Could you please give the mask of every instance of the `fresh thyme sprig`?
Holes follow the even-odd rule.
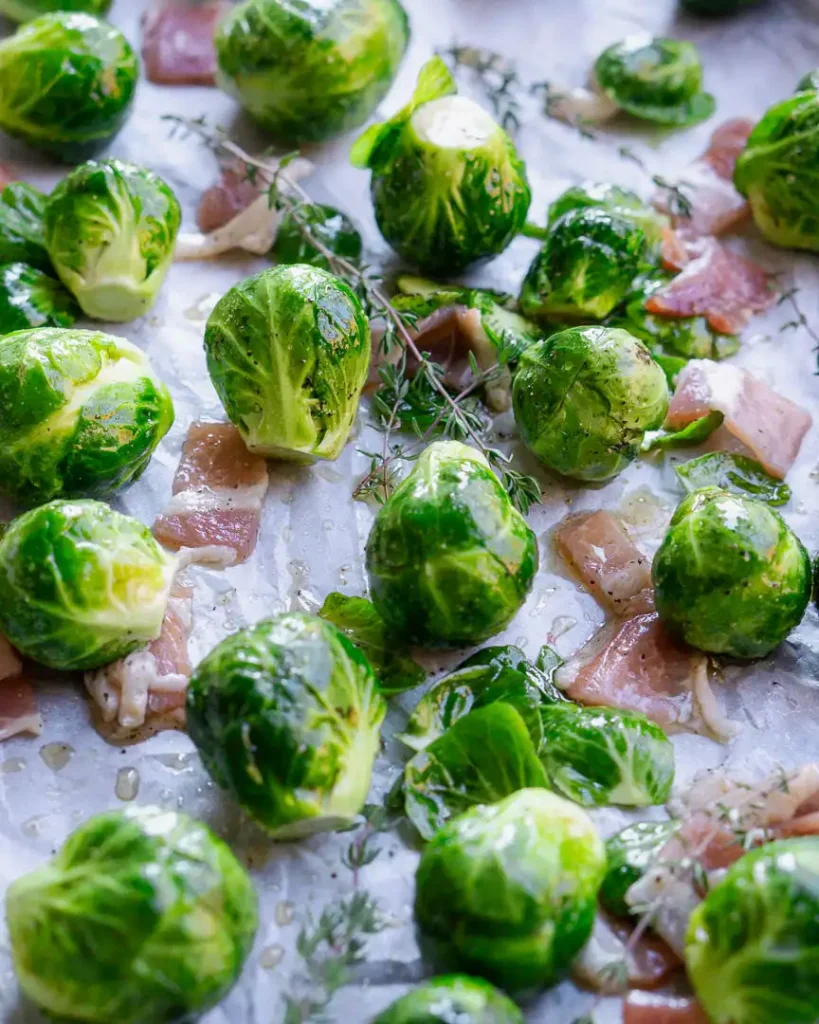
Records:
[[[672,183],[668,181],[659,174],[654,174],[651,180],[658,188],[667,193],[667,202],[668,212],[673,218],[690,219],[693,212],[692,202],[683,190],[687,187],[692,187],[683,182]]]
[[[389,831],[395,823],[397,816],[384,805],[366,803],[361,812],[364,820],[353,839],[341,857],[342,864],[353,873],[353,886],[358,887],[360,870],[374,861],[381,854],[381,847],[375,844],[377,837]]]
[[[795,319],[787,322],[781,326],[780,332],[803,328],[814,343],[814,350],[819,350],[819,333],[813,328],[802,310],[798,300],[800,287],[795,285],[783,292],[778,300],[777,305],[789,303],[795,314]]]
[[[513,134],[521,127],[522,107],[520,97],[524,92],[524,86],[514,65],[501,54],[482,47],[453,43],[451,47],[438,51],[455,75],[461,69],[465,69],[475,75],[486,98],[491,105],[494,113],[503,128]]]

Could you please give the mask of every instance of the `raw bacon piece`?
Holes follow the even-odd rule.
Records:
[[[254,202],[262,194],[259,181],[250,181],[245,166],[237,162],[232,162],[223,167],[220,181],[206,190],[202,195],[197,212],[197,225],[203,233],[211,232],[225,225]]]
[[[0,634],[0,741],[25,733],[39,735],[42,730],[42,719],[37,710],[35,694],[31,683],[22,676],[23,666],[20,657],[4,637]]]
[[[737,160],[746,147],[747,141],[756,123],[746,118],[732,118],[716,128],[711,137],[709,148],[701,158],[709,164],[718,176],[728,181],[733,181],[734,172]]]
[[[776,301],[777,295],[766,272],[762,268],[728,249],[712,238],[701,238],[696,244],[696,253],[673,280],[650,295],[644,306],[651,313],[674,318],[704,315],[714,330],[723,334],[737,334],[749,323],[753,314],[767,309]]]
[[[679,271],[690,261],[690,255],[688,245],[684,237],[672,228],[665,228],[662,235],[661,250],[661,256],[663,267],[670,271]]]
[[[591,593],[602,606],[623,619],[654,611],[654,603],[650,560],[639,551],[618,519],[611,512],[603,511],[568,516],[558,527],[555,537],[557,547],[562,556],[571,564]]]
[[[143,21],[143,35],[142,54],[148,80],[158,84],[181,85],[214,85],[217,64],[214,42],[215,28],[227,5],[219,1],[194,4],[180,0],[167,0],[147,12]]]
[[[160,542],[173,550],[196,548],[206,560],[232,566],[247,560],[255,548],[263,503],[269,480],[265,458],[248,451],[236,428],[227,423],[195,423],[190,427],[174,482],[171,502],[154,523],[153,532]]]
[[[623,1014],[623,1024],[709,1024],[709,1020],[695,998],[661,993],[650,993],[635,991],[630,992],[624,1003]]]
[[[797,456],[803,439],[812,424],[811,414],[774,391],[766,384],[746,371],[731,365],[704,360],[691,360],[678,375],[676,389],[670,404],[666,424],[669,429],[679,429],[712,411],[722,412],[725,418],[721,427],[709,440],[710,447],[744,452],[756,458],[770,474],[780,479],[785,477]]]

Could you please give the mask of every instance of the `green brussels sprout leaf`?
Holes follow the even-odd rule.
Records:
[[[520,1009],[505,995],[486,981],[464,975],[445,975],[431,979],[394,1002],[375,1019],[371,1024],[525,1024]]]
[[[711,452],[675,467],[675,472],[686,492],[690,493],[701,488],[712,486],[737,494],[746,494],[773,506],[781,506],[787,504],[791,497],[791,488],[785,483],[769,475],[757,461],[749,457],[726,452]]]
[[[681,825],[676,821],[633,823],[609,838],[606,842],[607,870],[599,895],[602,906],[616,916],[625,917],[633,912],[626,900],[626,892],[649,870],[667,841]]]
[[[270,254],[278,264],[308,264],[327,270],[331,270],[327,258],[307,240],[300,225],[305,224],[309,226],[310,233],[336,255],[347,260],[355,261],[360,258],[362,250],[361,235],[347,215],[330,206],[316,203],[307,205],[299,209],[298,218],[290,211],[284,214],[278,227],[274,244]]]
[[[703,443],[722,423],[724,419],[724,413],[717,411],[713,411],[697,419],[678,430],[668,431],[663,429],[646,433],[640,448],[643,453],[659,449],[661,450],[696,446]]]
[[[563,692],[554,685],[554,677],[556,672],[565,662],[563,658],[552,648],[548,645],[542,645],[535,663],[536,667],[545,675],[552,686],[557,699],[565,699]]]
[[[795,92],[802,92],[819,90],[819,68],[815,68],[801,77],[796,86]]]
[[[0,263],[18,262],[27,264],[45,272],[51,272],[51,261],[46,249],[44,223],[45,212],[48,200],[46,196],[31,186],[22,182],[11,182],[0,194]]]
[[[112,4],[112,0],[0,0],[0,15],[14,21],[21,23],[26,22],[45,14],[61,11],[81,12],[102,17],[106,15]]]
[[[73,325],[80,313],[73,298],[57,280],[42,271],[22,263],[0,264],[0,336],[35,327],[58,327],[67,328]],[[0,426],[0,437],[3,432]]]
[[[661,355],[656,352],[651,353],[653,359],[660,367],[665,375],[669,390],[673,392],[678,374],[685,366],[688,360],[682,357]]]

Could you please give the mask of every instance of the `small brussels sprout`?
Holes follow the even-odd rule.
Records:
[[[635,807],[663,804],[669,796],[674,777],[674,748],[661,728],[639,713],[604,707],[582,707],[563,701],[539,709],[543,725],[543,740],[539,753],[553,789],[586,807],[613,805]]]
[[[508,997],[484,980],[463,975],[445,975],[432,979],[394,1002],[374,1020],[371,1024],[524,1024],[523,1017],[519,1009]]]
[[[78,828],[50,862],[15,881],[7,891],[6,913],[15,968],[22,990],[50,1016],[96,1024],[165,1024],[197,1018],[221,1000],[234,983],[251,948],[257,925],[256,897],[250,878],[229,848],[204,825],[180,813],[155,807],[137,807],[99,814]]]
[[[585,320],[605,318],[624,300],[640,268],[647,240],[640,227],[600,209],[590,208],[571,210],[561,216],[550,229],[544,245],[531,264],[523,283],[520,296],[520,305],[524,315],[538,321],[553,319]]]
[[[692,126],[710,117],[715,109],[715,97],[702,91],[702,67],[697,49],[693,43],[681,40],[634,35],[610,46],[598,58],[593,69],[597,88],[621,109],[638,118],[671,126]]]
[[[89,317],[116,322],[132,321],[150,310],[172,261],[176,239],[181,221],[181,208],[173,191],[160,177],[145,169],[113,159],[101,161],[90,161],[76,168],[53,191],[46,206],[45,225],[47,249],[55,270]]]
[[[205,346],[210,377],[230,419],[236,425],[249,449],[269,457],[299,461],[338,458],[347,441],[357,410],[359,397],[367,377],[371,352],[369,323],[356,296],[344,282],[324,270],[304,265],[271,268],[234,286],[219,300],[206,325]]]
[[[715,450],[675,467],[675,473],[687,493],[706,487],[716,487],[735,494],[751,496],[772,506],[781,506],[787,504],[791,496],[791,489],[786,483],[769,475],[757,461],[749,457]]]
[[[22,263],[0,264],[0,336],[37,327],[58,327],[67,328],[73,325],[80,312],[73,298],[58,281],[42,271]],[[3,361],[0,355],[0,375]],[[0,435],[4,426],[0,425]]]
[[[219,86],[239,101],[252,118],[281,143],[321,142],[364,124],[390,88],[409,42],[408,17],[398,0],[298,0],[246,0],[233,8],[215,32]]]
[[[685,954],[686,967],[698,998],[712,1024],[785,1024],[814,1024],[819,1004],[819,837],[809,836],[769,843],[741,857],[693,912],[689,924]]]
[[[113,0],[0,0],[0,15],[11,20],[21,23],[26,22],[45,14],[61,11],[81,12],[102,17],[106,15],[111,6]]]
[[[693,646],[705,651],[744,659],[761,657],[771,652],[801,620],[811,595],[811,566],[807,551],[778,513],[761,502],[709,486],[687,496],[676,509],[663,543],[655,555],[652,572],[657,610],[667,628]]]
[[[0,194],[0,263],[21,262],[46,272],[51,272],[51,261],[45,245],[44,216],[48,198],[33,187],[22,182],[11,182]]]
[[[89,331],[42,328],[17,332],[0,339],[0,401],[4,410],[0,428],[0,490],[21,504],[34,505],[56,497],[107,496],[140,476],[174,419],[173,403],[165,385],[156,377],[146,356],[135,346],[123,339]]]
[[[377,224],[386,241],[407,261],[431,273],[454,274],[474,262],[497,255],[504,250],[524,226],[531,199],[525,167],[507,133],[476,102],[456,95],[455,82],[442,60],[435,56],[422,69],[412,101],[388,121],[369,128],[354,145],[350,157],[355,166],[372,170],[371,191]]]
[[[73,162],[91,154],[118,133],[128,116],[135,93],[139,75],[138,58],[124,36],[117,28],[90,15],[63,11],[38,17],[19,28],[15,34],[0,42],[0,129],[66,162]]]
[[[631,824],[606,840],[607,871],[600,890],[599,898],[603,907],[616,916],[626,917],[633,912],[626,899],[627,891],[648,872],[668,840],[681,825],[675,821],[650,822]]]
[[[738,191],[747,197],[756,225],[768,241],[782,247],[819,251],[819,214],[815,206],[814,174],[819,144],[819,93],[813,90],[799,93],[771,107],[753,129],[735,167],[734,183]]]
[[[646,203],[633,191],[614,184],[586,181],[579,185],[571,186],[549,205],[547,226],[552,227],[565,213],[580,209],[600,209],[641,229],[649,246],[657,250],[662,240],[663,232],[669,223],[667,217]]]
[[[668,386],[663,372],[643,344],[625,330],[601,327],[571,328],[532,346],[523,353],[513,383],[513,408],[523,442],[545,465],[568,477],[589,481],[602,481],[617,475],[637,455],[645,431],[659,427],[666,415],[669,397]]]
[[[176,565],[174,558],[163,550],[143,524],[96,501],[69,501],[57,500],[25,513],[13,520],[0,540],[0,630],[21,653],[52,668],[68,670],[91,670],[123,657],[159,636]]]
[[[298,612],[272,617],[226,638],[201,662],[192,677],[187,694],[187,728],[212,778],[276,839],[290,839],[347,826],[363,808],[387,704],[377,692],[377,680],[364,654],[337,628],[323,619]]]
[[[347,215],[328,205],[312,204],[299,210],[300,222],[309,224],[311,233],[337,256],[354,261],[361,257],[362,247],[361,235]],[[327,259],[308,241],[292,213],[287,211],[279,224],[271,255],[279,264],[307,264],[327,270],[331,269]]]
[[[457,646],[477,644],[503,629],[518,611],[532,585],[538,557],[536,537],[514,506],[482,454],[470,447],[450,440],[429,445],[417,460],[412,471],[378,512],[367,542],[366,561],[373,601],[382,616],[403,642],[429,646]]]
[[[597,894],[605,872],[605,847],[586,811],[545,789],[524,789],[494,805],[477,807],[449,821],[424,849],[416,876],[415,918],[424,945],[433,958],[486,978],[512,993],[522,993],[557,981],[590,936],[595,915]]]
[[[798,82],[794,92],[814,91],[819,90],[819,67],[805,74]]]

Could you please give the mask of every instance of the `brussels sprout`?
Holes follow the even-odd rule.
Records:
[[[751,132],[744,151],[737,160],[734,175],[734,183],[739,192],[747,197],[757,226],[768,241],[783,247],[819,251],[819,214],[814,203],[816,155],[819,150],[819,93],[813,90],[799,93],[771,107]]]
[[[135,52],[117,28],[90,15],[65,12],[40,16],[21,27],[15,34],[0,42],[0,129],[67,162],[73,162],[92,153],[118,133],[128,116],[139,76],[139,65]]]
[[[648,872],[667,841],[679,827],[680,823],[675,821],[656,822],[641,822],[628,826],[608,839],[606,845],[607,871],[600,890],[599,899],[604,908],[614,915],[626,917],[633,912],[626,899],[626,894],[631,887]]]
[[[22,182],[11,182],[0,194],[0,263],[21,262],[46,272],[51,271],[51,261],[45,246],[44,221],[47,197],[34,188]]]
[[[409,28],[406,14],[398,0],[298,0],[246,0],[235,7],[215,32],[219,85],[242,104],[249,114],[278,141],[289,143],[318,142],[337,136],[366,122],[389,89],[409,43]]]
[[[735,494],[751,496],[772,506],[785,505],[790,500],[791,490],[787,484],[769,475],[758,462],[746,456],[724,452],[711,452],[675,467],[675,472],[686,492],[690,493],[701,488],[713,486]]]
[[[50,862],[15,881],[7,890],[6,913],[15,968],[23,991],[48,1014],[89,1024],[162,1024],[194,1019],[220,1001],[236,980],[252,945],[257,923],[256,897],[250,879],[227,845],[202,824],[178,812],[152,807],[136,807],[97,815],[78,828]]]
[[[479,804],[491,804],[526,787],[548,787],[548,780],[525,723],[513,706],[500,702],[474,710],[460,718],[438,738],[414,756],[405,767],[403,788],[406,814],[423,838],[429,840],[451,817]]]
[[[602,209],[573,209],[561,216],[550,229],[544,245],[530,266],[521,288],[520,303],[524,315],[539,321],[557,318],[575,320],[603,319],[625,299],[640,268],[646,245],[646,238],[641,228]]]
[[[298,613],[279,615],[242,630],[221,642],[199,665],[187,690],[187,728],[212,778],[276,839],[290,839],[349,825],[361,809],[367,794],[386,704],[377,691],[377,680],[365,656],[343,633],[324,619]]]
[[[425,945],[435,958],[482,976],[513,994],[556,982],[589,937],[595,916],[597,894],[605,872],[604,845],[587,813],[545,789],[524,789],[494,805],[473,808],[447,823],[425,848],[416,875],[415,919]]]
[[[645,434],[641,447],[641,451],[646,452],[659,449],[673,449],[701,445],[723,423],[724,414],[715,410],[692,421],[682,428],[670,431],[663,429],[655,431],[649,431]]]
[[[773,842],[751,852],[736,862],[693,912],[689,925],[685,955],[688,973],[701,1004],[712,1024],[814,1024],[819,998],[819,838],[812,836]]]
[[[658,613],[669,630],[693,646],[705,651],[744,659],[761,657],[771,652],[801,620],[809,601],[811,590],[811,565],[805,548],[778,513],[761,502],[709,486],[686,496],[673,515],[667,534],[654,559],[652,572]]]
[[[565,213],[580,209],[599,209],[642,230],[647,242],[652,249],[658,249],[662,239],[664,230],[669,224],[668,218],[646,203],[633,191],[614,184],[587,181],[579,185],[571,186],[549,205],[547,226],[552,227]]]
[[[112,5],[112,0],[0,0],[0,15],[14,21],[22,23],[48,13],[73,11],[99,16],[105,16]]]
[[[372,1024],[524,1024],[522,1014],[516,1005],[497,989],[484,980],[463,975],[449,975],[434,978],[413,991],[395,1001],[374,1020]]]
[[[761,0],[681,0],[682,7],[690,13],[698,15],[719,17],[734,14],[754,6],[758,6]]]
[[[815,90],[819,89],[819,68],[816,68],[804,75],[797,84],[795,92],[801,92]]]
[[[430,444],[416,461],[413,470],[380,509],[367,541],[366,562],[374,604],[388,624],[404,642],[430,646],[455,646],[479,643],[503,629],[518,611],[532,585],[538,557],[536,536],[516,509],[481,453],[456,441]]]
[[[123,657],[159,636],[175,569],[175,559],[164,551],[142,523],[93,500],[72,502],[57,500],[25,513],[12,522],[0,540],[0,630],[21,653],[54,669],[91,670]]]
[[[709,118],[716,108],[713,95],[702,92],[702,68],[698,52],[693,42],[636,35],[609,46],[598,58],[594,67],[596,86],[623,111],[641,119],[672,126],[691,126]]]
[[[181,208],[173,191],[160,177],[140,167],[111,159],[103,161],[90,161],[72,171],[54,190],[46,206],[45,229],[48,253],[60,278],[76,297],[84,312],[90,317],[115,322],[130,321],[149,312],[173,258],[174,248],[181,220]]]
[[[55,497],[106,496],[140,476],[175,416],[169,391],[155,375],[146,356],[130,342],[109,335],[86,331],[43,328],[17,332],[0,339],[0,402],[4,410],[0,428],[0,490],[21,504],[34,505]]]
[[[300,461],[338,458],[347,441],[368,372],[371,352],[369,323],[356,296],[345,283],[324,270],[303,265],[270,268],[237,284],[218,302],[206,325],[205,346],[210,377],[227,413],[251,450],[270,457]]]
[[[525,167],[507,133],[477,103],[457,95],[453,78],[440,57],[434,57],[422,68],[412,100],[389,121],[370,127],[354,146],[350,157],[355,166],[372,170],[371,190],[378,226],[385,239],[403,258],[429,272],[456,273],[474,262],[497,255],[504,250],[524,226],[531,199]]]
[[[533,345],[523,353],[513,382],[513,404],[516,421],[525,444],[546,465],[564,475],[585,481],[601,481],[613,477],[635,458],[645,432],[662,424],[668,408],[668,387],[665,376],[644,345],[626,331],[613,328],[589,327],[569,329]]]
[[[59,327],[66,328],[72,326],[80,312],[72,297],[60,283],[42,271],[22,263],[0,264],[0,336],[36,327]],[[0,355],[0,375],[3,361]],[[0,435],[4,429],[0,423]],[[0,462],[3,455],[0,451]]]
[[[289,210],[280,221],[271,254],[279,264],[308,264],[327,270],[331,269],[327,259],[304,236],[299,223],[310,225],[310,233],[340,258],[356,261],[362,254],[362,237],[349,218],[343,213],[328,205],[312,204],[299,210],[299,222]]]

